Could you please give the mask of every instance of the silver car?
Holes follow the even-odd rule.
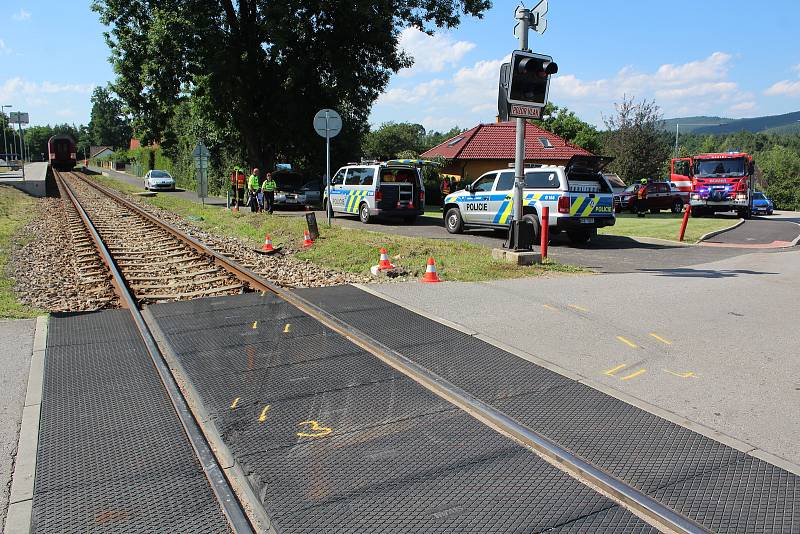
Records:
[[[147,190],[164,190],[175,191],[175,180],[170,174],[170,173],[164,170],[149,170],[144,178],[144,188]]]

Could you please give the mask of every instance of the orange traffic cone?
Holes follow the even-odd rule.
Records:
[[[265,242],[263,246],[262,247],[262,251],[267,252],[272,252],[275,250],[272,244],[270,235],[267,233],[265,238]]]
[[[314,242],[311,238],[310,233],[308,230],[304,230],[304,240],[302,245],[304,248],[308,248],[312,246]]]
[[[385,270],[390,270],[395,268],[395,265],[391,263],[388,257],[388,251],[384,248],[380,248],[380,260],[378,266],[378,271]]]
[[[425,274],[420,281],[428,283],[442,282],[437,273],[435,263],[433,257],[429,257]]]

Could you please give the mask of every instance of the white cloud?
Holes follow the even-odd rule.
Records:
[[[13,20],[22,21],[30,20],[31,16],[31,13],[22,8],[21,7],[19,12],[12,15]]]
[[[0,39],[0,55],[10,55],[12,51],[5,43],[4,40]]]
[[[430,81],[414,85],[409,88],[396,88],[388,90],[379,97],[378,103],[383,104],[390,104],[405,105],[416,104],[435,97],[439,88],[445,84],[444,80],[435,79]]]
[[[791,70],[797,72],[799,77],[800,77],[800,64],[798,64],[791,67]]]
[[[793,82],[788,80],[783,80],[774,84],[763,92],[768,96],[800,96],[800,81]]]
[[[43,95],[49,95],[65,93],[86,94],[90,94],[95,86],[94,84],[61,84],[49,81],[39,82],[33,82],[25,80],[19,77],[15,77],[7,80],[0,85],[0,100],[5,101],[14,98],[34,99]]]
[[[728,114],[732,116],[737,117],[744,113],[748,113],[753,111],[758,107],[754,101],[744,101],[733,105],[728,108]]]
[[[475,48],[476,44],[466,41],[455,41],[448,34],[438,33],[431,36],[414,28],[406,28],[401,33],[399,40],[401,48],[414,59],[414,64],[411,68],[401,70],[399,75],[407,77],[426,72],[441,72],[447,67],[454,67],[463,59],[466,54]]]

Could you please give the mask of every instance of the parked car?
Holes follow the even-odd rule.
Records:
[[[289,169],[279,169],[271,173],[276,183],[275,197],[275,207],[303,207],[309,204],[305,193],[303,190],[303,185],[307,180],[299,173]]]
[[[147,190],[168,190],[175,191],[175,180],[170,174],[170,173],[164,170],[149,170],[144,178],[144,188]]]
[[[305,183],[301,188],[301,192],[305,197],[306,203],[310,205],[317,205],[321,203],[322,199],[322,192],[323,186],[320,180],[316,180]]]
[[[657,213],[663,210],[669,209],[674,213],[680,213],[683,209],[686,202],[685,194],[679,191],[674,184],[667,182],[649,182],[647,185],[648,189],[645,209],[653,213]],[[616,212],[620,212],[626,210],[633,212],[638,211],[638,194],[641,184],[634,184],[629,186],[621,193],[614,198]]]
[[[772,201],[768,198],[761,192],[753,192],[752,213],[755,214],[761,214],[772,215],[774,211],[774,205]]]

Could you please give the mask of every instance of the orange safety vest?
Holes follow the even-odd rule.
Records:
[[[244,189],[245,185],[245,177],[244,173],[238,173],[237,176],[237,184],[238,188],[243,189]]]

